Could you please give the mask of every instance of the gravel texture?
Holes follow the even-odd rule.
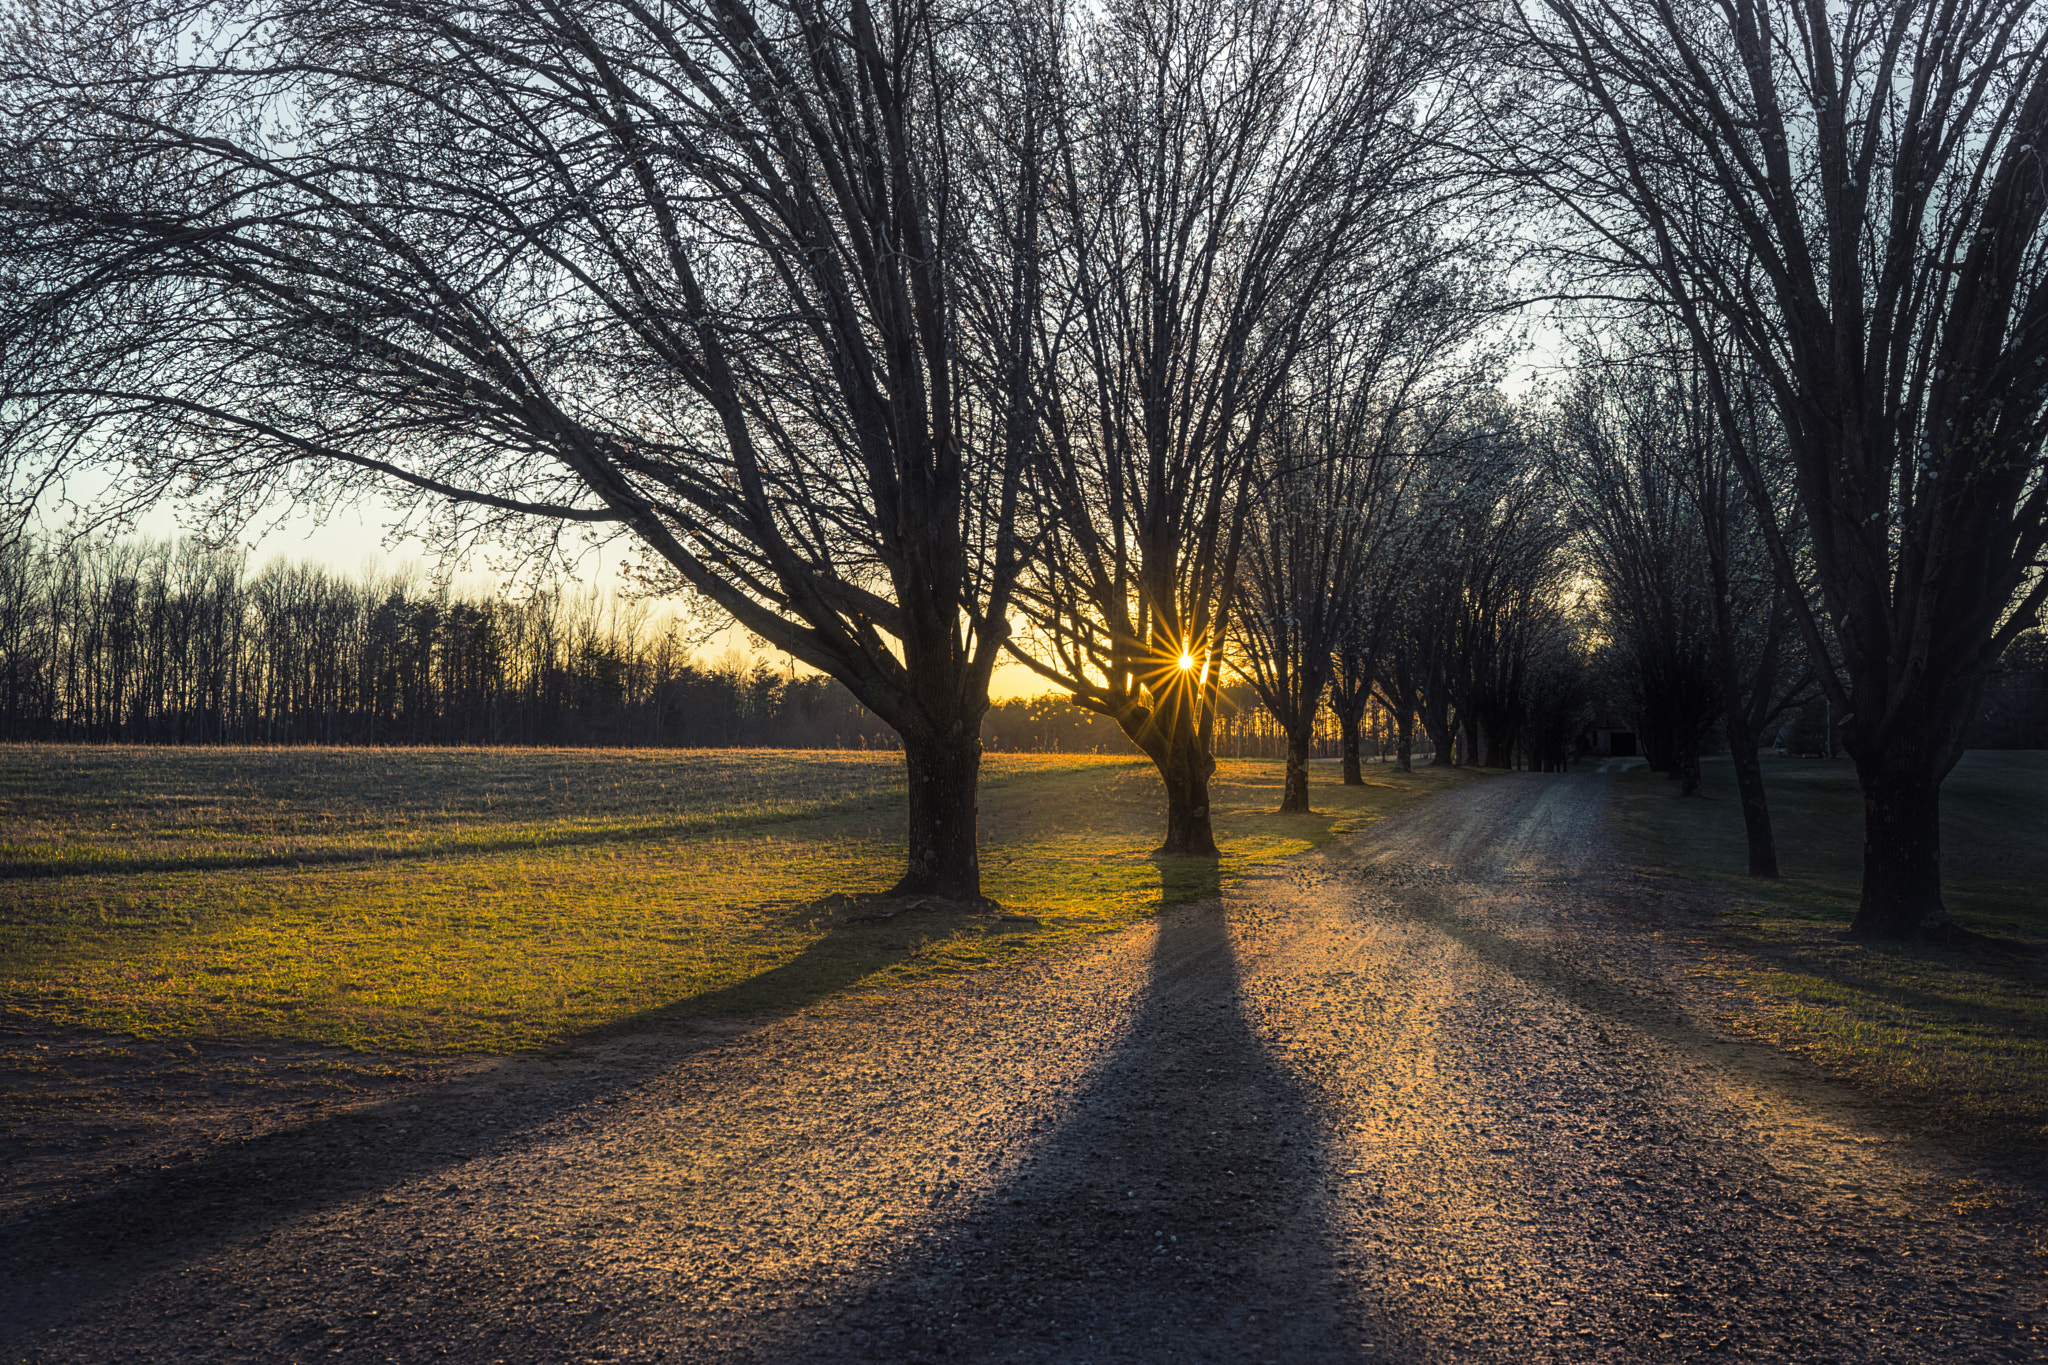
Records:
[[[1516,775],[1468,785],[1338,845],[1078,952],[767,1021],[730,1021],[397,1079],[358,1103],[239,1116],[216,1104],[199,1131],[109,1145],[46,1143],[9,1161],[0,1208],[0,1354],[17,1361],[1000,1361],[1043,1362],[1288,1361],[2041,1360],[2048,1357],[2040,1178],[2024,1168],[1984,1168],[1824,1082],[1801,1064],[1719,1033],[1696,970],[1712,951],[1680,911],[1644,901],[1601,853],[1604,777]]]

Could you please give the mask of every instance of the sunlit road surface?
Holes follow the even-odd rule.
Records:
[[[1690,951],[1634,907],[1602,853],[1605,776],[1508,776],[1466,786],[1336,848],[1068,957],[772,1022],[713,1048],[677,1035],[633,1039],[565,1061],[510,1063],[459,1093],[222,1149],[153,1185],[112,1188],[13,1225],[7,1357],[21,1360],[1216,1361],[2042,1360],[2044,1235],[2018,1176],[1972,1170],[1770,1052],[1730,1042],[1688,1011]]]

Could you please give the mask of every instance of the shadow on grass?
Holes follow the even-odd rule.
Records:
[[[841,896],[798,909],[796,918],[834,922],[795,957],[754,976],[579,1033],[558,1044],[557,1052],[634,1034],[674,1034],[675,1045],[609,1052],[603,1071],[527,1085],[541,1059],[512,1059],[491,1085],[476,1090],[473,1079],[408,1092],[350,1112],[326,1114],[234,1144],[217,1142],[65,1191],[6,1229],[17,1243],[37,1247],[36,1257],[0,1264],[0,1340],[16,1340],[70,1318],[147,1274],[174,1269],[323,1210],[373,1199],[382,1193],[521,1146],[553,1121],[659,1077],[719,1038],[690,1033],[690,1021],[728,1015],[754,1024],[791,1013],[911,959],[922,946],[970,928],[993,938],[1030,933],[1034,925],[944,908],[904,913],[877,924],[843,922],[890,899]],[[1154,856],[1161,888],[1156,908],[1216,897],[1229,871],[1215,860]],[[1267,1109],[1292,1113],[1301,1107],[1241,1020],[1235,1020],[1224,1051],[1272,1097]],[[1121,1078],[1093,1103],[1112,1106],[1120,1089],[1179,1086],[1178,1072],[1152,1077],[1158,1053],[1141,1049],[1117,1069]],[[1212,942],[1195,945],[1169,935],[1169,944],[1208,962],[1205,989],[1232,992],[1234,977],[1216,977],[1215,955],[1227,951],[1215,915],[1196,914]],[[1251,1162],[1255,1154],[1224,1148],[1213,1160],[1188,1157],[1185,1172],[1161,1166],[1153,1182],[1168,1178],[1217,1179],[1232,1159]],[[1247,1129],[1266,1144],[1305,1122],[1298,1114],[1277,1129]],[[195,1043],[195,1066],[237,1049]],[[1221,1256],[1226,1239],[1219,1232],[1203,1253]],[[1183,1146],[1185,1135],[1168,1134],[1166,1153]],[[1184,1114],[1172,1121],[1185,1125],[1207,1120]],[[1173,1009],[1191,1009],[1183,989]]]
[[[913,957],[922,946],[969,928],[997,937],[1033,927],[944,907],[931,911],[907,911],[878,924],[837,922],[794,958],[755,976],[571,1035],[546,1053],[509,1060],[513,1073],[478,1094],[461,1085],[414,1090],[359,1110],[325,1115],[248,1140],[177,1154],[50,1202],[4,1229],[13,1241],[38,1248],[36,1258],[0,1262],[0,1342],[45,1329],[145,1274],[171,1268],[325,1208],[373,1198],[384,1191],[523,1144],[537,1128],[658,1076],[732,1032],[688,1036],[691,1020],[737,1016],[748,1026],[789,1014]],[[629,1035],[668,1033],[676,1040],[638,1056],[614,1052],[609,1070],[529,1088],[514,1102],[504,1092],[520,1083],[520,1072],[562,1053]],[[1158,859],[1169,899],[1184,900],[1212,893],[1219,878],[1213,861]],[[833,919],[903,904],[906,898],[834,896],[796,911],[798,918]],[[194,1066],[242,1051],[238,1046],[193,1043]],[[92,1278],[51,1278],[74,1266]],[[412,1105],[432,1108],[424,1118],[410,1115]],[[89,1087],[103,1078],[79,1077]]]
[[[686,1037],[681,1027],[690,1018],[744,1013],[751,1024],[789,1013],[904,957],[909,926],[843,926],[827,933],[795,960],[753,978],[573,1035],[545,1053],[509,1059],[510,1071],[479,1091],[473,1077],[405,1092],[361,1108],[324,1115],[250,1139],[160,1155],[135,1170],[122,1169],[89,1187],[74,1187],[2,1229],[0,1234],[38,1254],[0,1262],[0,1342],[13,1342],[76,1315],[101,1295],[119,1293],[140,1276],[176,1267],[219,1250],[230,1240],[260,1239],[274,1227],[335,1206],[372,1199],[382,1192],[519,1146],[552,1121],[652,1080],[731,1032]],[[545,1085],[521,1085],[555,1056],[626,1035],[674,1030],[675,1046],[609,1054],[609,1067],[569,1079],[550,1075]],[[243,1052],[242,1046],[191,1044],[195,1068]],[[78,1077],[96,1087],[102,1078]]]
[[[1804,1005],[1830,1008],[1847,1005],[1859,1010],[1853,1021],[1884,1027],[1911,1027],[1916,1030],[1983,1036],[2037,1037],[2041,1022],[2038,1001],[2045,985],[2039,948],[2027,942],[2009,946],[1996,940],[1959,947],[1868,942],[1843,932],[1830,934],[1819,945],[1724,925],[1721,930],[1760,960],[1758,964],[1794,978],[1773,988],[1771,995],[1787,1007]],[[2007,1004],[1985,997],[1987,987],[2013,993]],[[1983,980],[1986,984],[1958,987],[1963,972]],[[1822,984],[1820,989],[1801,986],[1800,978]],[[1882,1006],[1874,1014],[1869,1001]]]
[[[912,960],[923,948],[963,935],[981,935],[1000,951],[1006,940],[1020,950],[1038,946],[1029,941],[1041,922],[1031,917],[962,910],[942,905],[928,910],[907,909],[879,923],[836,923],[789,961],[726,986],[664,1005],[588,1031],[586,1037],[640,1032],[675,1020],[718,1015],[773,1016],[792,1012],[855,986],[881,972]],[[1140,919],[1170,907],[1220,895],[1225,875],[1217,860],[1152,854],[1149,859],[1160,877],[1160,897]],[[857,918],[862,914],[902,906],[920,899],[883,895],[863,897],[834,896],[796,911],[798,919]]]
[[[1161,880],[1161,908],[1220,895],[1223,881],[1223,868],[1218,859],[1177,856],[1153,853],[1149,859],[1158,870]]]
[[[231,853],[112,857],[101,860],[14,855],[0,865],[0,880],[69,878],[82,876],[249,870],[279,867],[343,866],[674,840],[734,831],[776,827],[873,812],[879,818],[900,813],[901,803],[858,797],[806,809],[771,812],[754,811],[629,826],[467,838],[409,846],[365,846],[244,854]]]

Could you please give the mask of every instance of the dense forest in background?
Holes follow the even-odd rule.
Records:
[[[518,597],[456,593],[418,573],[343,575],[318,565],[277,562],[253,570],[244,554],[200,544],[137,539],[56,547],[24,539],[0,551],[0,739],[199,744],[585,745],[685,747],[898,748],[898,736],[837,683],[819,675],[795,676],[735,653],[706,662],[670,620],[612,597],[560,589]],[[983,742],[994,751],[1136,753],[1114,722],[1050,696],[997,702],[984,721]],[[1283,738],[1246,695],[1224,726],[1225,753],[1278,754]]]
[[[244,555],[191,542],[125,541],[55,548],[22,541],[0,557],[0,735],[13,739],[195,743],[318,744],[572,744],[718,746],[771,742],[799,745],[874,744],[886,729],[824,679],[789,680],[739,661],[706,666],[673,630],[643,610],[586,593],[553,591],[518,598],[460,595],[417,574],[345,576],[316,565],[277,562],[253,571]]]

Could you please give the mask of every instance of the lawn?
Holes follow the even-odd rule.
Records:
[[[1783,760],[1766,763],[1766,776],[1784,877],[1772,883],[1747,877],[1743,829],[1730,764],[1708,763],[1703,801],[1675,798],[1666,779],[1637,770],[1616,779],[1618,824],[1640,863],[1673,889],[1703,882],[1716,894],[1719,935],[1731,951],[1717,971],[1732,1007],[1726,1021],[1749,1034],[1810,1057],[1868,1091],[1920,1108],[1935,1123],[2004,1138],[2048,1140],[2048,803],[2048,752],[1971,751],[1951,775],[1942,790],[1945,899],[1951,914],[1967,927],[2005,942],[1970,948],[1868,944],[1846,938],[1860,888],[1861,806],[1853,770],[1845,761]]]
[[[73,1027],[135,1036],[297,1041],[385,1051],[510,1051],[658,1016],[782,1012],[824,997],[1062,948],[1215,889],[1248,866],[1309,849],[1457,781],[1465,774],[1372,772],[1366,787],[1318,786],[1315,816],[1276,816],[1283,772],[1279,761],[1223,761],[1214,793],[1222,862],[1152,857],[1164,816],[1151,765],[1124,757],[990,755],[980,798],[985,890],[1011,912],[1006,919],[926,908],[879,923],[852,923],[900,872],[904,776],[894,754],[800,751],[277,749],[0,746],[0,1015],[17,1025]]]

